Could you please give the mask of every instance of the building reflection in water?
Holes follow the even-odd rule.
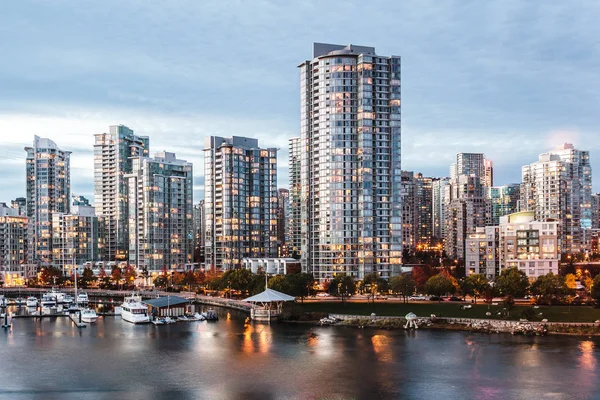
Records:
[[[580,365],[583,369],[590,370],[594,370],[596,367],[596,359],[594,355],[594,342],[587,340],[589,341],[584,341],[580,342],[579,347],[581,354],[579,359]]]
[[[372,346],[375,353],[379,362],[392,362],[392,355],[390,343],[391,339],[385,335],[378,334],[371,337]]]
[[[242,345],[242,352],[246,354],[261,353],[268,353],[270,348],[272,331],[269,324],[264,324],[247,322],[244,326],[244,329]]]

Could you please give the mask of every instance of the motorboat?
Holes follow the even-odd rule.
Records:
[[[81,304],[85,304],[89,303],[89,298],[87,293],[83,292],[82,292],[77,295],[77,303]]]
[[[87,307],[80,310],[81,316],[81,320],[82,322],[92,324],[97,322],[98,316],[95,310],[91,308]]]
[[[167,316],[167,317],[164,318],[164,322],[167,324],[177,323],[176,322],[178,321],[176,319],[172,318]]]
[[[61,303],[69,305],[74,303],[74,299],[73,296],[68,295],[64,295],[63,300],[62,299]]]
[[[26,300],[26,306],[29,307],[37,307],[38,305],[38,300],[37,298],[33,296],[29,296]]]
[[[42,295],[41,304],[42,307],[50,307],[55,306],[57,305],[57,301],[56,297],[48,293],[46,293]]]
[[[210,309],[203,313],[202,314],[206,321],[218,321],[219,319],[218,315],[217,314],[214,310]]]
[[[177,319],[179,321],[187,322],[190,321],[185,315],[181,315],[183,316],[178,316]]]
[[[0,307],[6,307],[8,306],[8,302],[6,298],[5,299],[4,295],[0,295]]]
[[[44,294],[42,298],[42,306],[46,302],[47,305],[50,305],[50,301],[54,304],[72,302],[72,297],[68,296],[64,293],[58,291],[53,288],[52,290]],[[65,300],[66,297],[66,302]]]
[[[15,299],[11,298],[7,299],[7,301],[9,306],[11,305],[15,305],[16,303]]]
[[[124,298],[124,301],[121,306],[121,316],[123,320],[132,323],[137,324],[142,323],[146,323],[150,322],[150,318],[148,314],[148,308],[142,303],[142,299],[140,295],[132,295]]]
[[[151,323],[155,325],[164,325],[165,323],[165,322],[164,318],[158,318],[151,321]]]
[[[23,306],[26,305],[26,300],[24,298],[20,297],[18,297],[15,301],[15,305],[19,306]]]
[[[58,307],[54,305],[50,306],[46,306],[42,305],[41,315],[56,315],[59,311],[58,312]]]
[[[196,320],[200,321],[204,321],[206,319],[204,315],[196,312],[194,315],[194,318],[196,318]]]

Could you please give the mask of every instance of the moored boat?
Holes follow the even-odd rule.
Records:
[[[29,307],[37,307],[38,305],[38,300],[37,298],[33,296],[29,296],[26,300],[26,306]]]
[[[148,314],[148,310],[146,306],[142,304],[141,300],[141,296],[137,295],[133,295],[131,296],[125,297],[124,301],[121,306],[121,316],[123,320],[132,323],[137,324],[142,323],[146,323],[150,322],[150,318]]]
[[[92,324],[97,322],[98,316],[95,310],[90,308],[84,308],[80,310],[81,314],[81,320],[82,322]]]

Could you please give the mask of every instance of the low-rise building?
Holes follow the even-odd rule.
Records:
[[[487,227],[478,227],[475,231],[468,234],[465,245],[465,266],[467,276],[473,274],[483,274],[489,279],[493,279],[499,275],[499,226],[489,226]]]
[[[251,272],[257,274],[260,270],[268,274],[284,275],[292,271],[301,271],[301,261],[291,258],[244,258],[242,261],[242,268],[251,270]]]

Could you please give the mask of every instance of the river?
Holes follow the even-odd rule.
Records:
[[[292,399],[486,399],[587,399],[600,398],[599,364],[600,340],[570,337],[521,337],[504,334],[476,334],[422,330],[416,332],[390,331],[274,323],[270,325],[245,322],[245,313],[218,308],[221,319],[217,323],[189,322],[162,326],[129,324],[116,317],[100,318],[97,324],[84,329],[75,328],[68,318],[42,319],[14,319],[11,330],[0,329],[0,398],[13,399]]]

